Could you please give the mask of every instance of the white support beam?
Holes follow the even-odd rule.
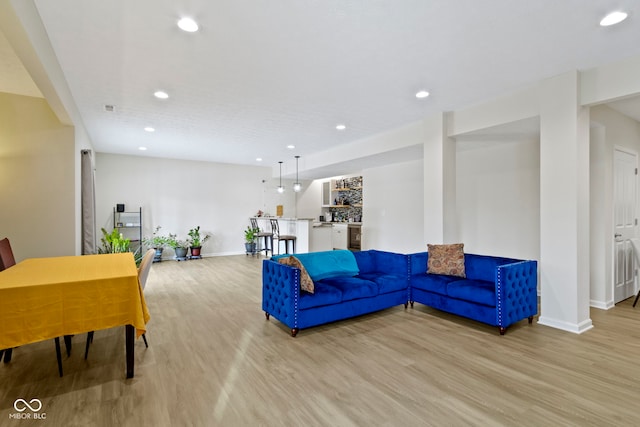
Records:
[[[540,129],[540,262],[541,284],[541,314],[538,323],[577,333],[581,333],[592,328],[592,322],[589,316],[590,279],[589,256],[589,108],[578,105],[579,72],[570,72],[541,82],[540,87]]]

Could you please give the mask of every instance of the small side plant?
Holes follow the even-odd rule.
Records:
[[[183,240],[179,240],[177,237],[177,234],[171,234],[171,232],[168,236],[167,241],[167,246],[175,250],[177,248],[187,248],[188,246],[187,242]]]
[[[188,233],[189,239],[188,237],[187,242],[190,247],[201,247],[210,237],[210,235],[205,233],[200,234],[200,226],[190,229]]]
[[[154,249],[160,249],[168,246],[169,237],[159,234],[160,226],[157,226],[151,237],[145,237],[142,242],[147,246]]]
[[[258,228],[252,228],[251,226],[247,226],[247,228],[244,232],[245,238],[245,243],[255,243],[256,239],[257,239],[257,235],[260,231],[260,229]]]

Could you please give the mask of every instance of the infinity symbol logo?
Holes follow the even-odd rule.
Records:
[[[25,399],[18,398],[14,403],[14,409],[19,412],[24,412],[27,408],[34,412],[38,412],[42,408],[42,404],[40,400],[35,398],[30,400],[28,403]],[[19,406],[19,402],[23,404],[23,406]],[[32,403],[35,406],[31,406]]]

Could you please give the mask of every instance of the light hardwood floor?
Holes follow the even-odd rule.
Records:
[[[149,349],[139,339],[136,343],[136,376],[130,380],[124,379],[124,328],[96,332],[87,362],[83,359],[85,335],[74,337],[72,357],[63,356],[64,378],[58,378],[53,340],[17,348],[11,364],[0,366],[0,426],[116,426],[460,426],[631,426],[640,424],[640,306],[634,310],[629,299],[609,311],[591,310],[595,328],[580,336],[522,321],[500,336],[495,328],[443,313],[418,304],[411,310],[400,306],[361,317],[301,331],[295,339],[277,319],[266,320],[261,308],[261,259],[242,255],[183,262],[167,261],[153,265],[145,293],[152,318],[148,326]],[[41,399],[46,420],[33,421],[8,419],[16,399]]]

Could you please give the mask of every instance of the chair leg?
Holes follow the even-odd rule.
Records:
[[[8,363],[11,361],[12,353],[13,348],[9,348],[5,349],[0,349],[0,360],[2,360],[4,354],[4,363]]]
[[[72,335],[65,335],[64,338],[65,346],[67,354],[67,357],[70,357],[71,350],[72,346],[72,342],[71,341]]]
[[[640,298],[640,290],[639,290],[634,301],[633,306],[634,307],[635,307],[637,303],[639,298]]]
[[[147,347],[148,349],[148,342],[147,344],[146,334],[142,334],[142,337],[144,341],[146,349]]]
[[[56,353],[58,368],[60,378],[61,377],[63,376],[63,372],[61,356],[60,344],[59,337],[54,338],[55,343]]]
[[[93,340],[94,331],[90,331],[87,335],[85,350],[85,354],[84,359],[86,360],[88,356],[89,347]]]

